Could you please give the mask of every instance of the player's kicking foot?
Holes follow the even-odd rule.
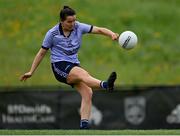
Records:
[[[116,72],[112,72],[109,77],[107,81],[107,88],[108,92],[113,92],[114,88],[114,83],[117,77],[117,76]]]

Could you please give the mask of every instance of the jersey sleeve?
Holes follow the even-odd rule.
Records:
[[[82,33],[82,34],[91,33],[91,32],[93,28],[93,26],[88,24],[82,23],[79,22],[78,25],[79,23],[79,28]]]
[[[47,50],[52,46],[53,42],[53,37],[50,31],[49,30],[46,34],[42,44],[42,48],[47,49]]]

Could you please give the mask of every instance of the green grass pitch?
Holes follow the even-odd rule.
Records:
[[[179,129],[175,130],[170,130],[165,129],[161,130],[0,130],[0,135],[180,135],[180,131]]]

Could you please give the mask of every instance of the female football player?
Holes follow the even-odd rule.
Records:
[[[93,77],[85,70],[80,66],[80,62],[78,59],[78,54],[77,54],[82,42],[82,38],[83,34],[91,33],[92,34],[99,34],[104,35],[109,37],[113,40],[117,40],[119,35],[106,28],[99,27],[90,25],[83,23],[78,22],[76,19],[76,14],[74,10],[68,6],[64,6],[64,7],[60,12],[60,20],[58,24],[53,27],[47,32],[43,41],[42,46],[39,51],[35,57],[31,67],[29,71],[20,77],[20,81],[24,81],[32,76],[35,71],[49,49],[51,50],[51,63],[53,72],[56,79],[60,82],[73,86],[80,94],[82,98],[81,103],[81,108],[80,112],[81,114],[80,129],[88,129],[89,125],[88,121],[90,116],[92,101],[92,88],[103,88],[112,93],[114,87],[114,83],[116,79],[116,73],[112,72],[106,81],[102,81],[97,79]]]

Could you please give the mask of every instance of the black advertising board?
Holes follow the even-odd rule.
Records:
[[[93,102],[91,116],[89,121],[90,121],[92,129],[166,129],[173,129],[180,128],[180,87],[176,86],[164,86],[159,87],[140,87],[122,88],[116,89],[115,93],[109,93],[104,90],[98,90],[94,91],[93,98]],[[36,87],[38,88],[21,88],[11,89],[1,88],[0,95],[0,128],[3,129],[79,129],[79,122],[80,118],[79,111],[81,99],[80,95],[74,90],[65,90],[57,88],[55,89],[50,87],[46,88]]]

